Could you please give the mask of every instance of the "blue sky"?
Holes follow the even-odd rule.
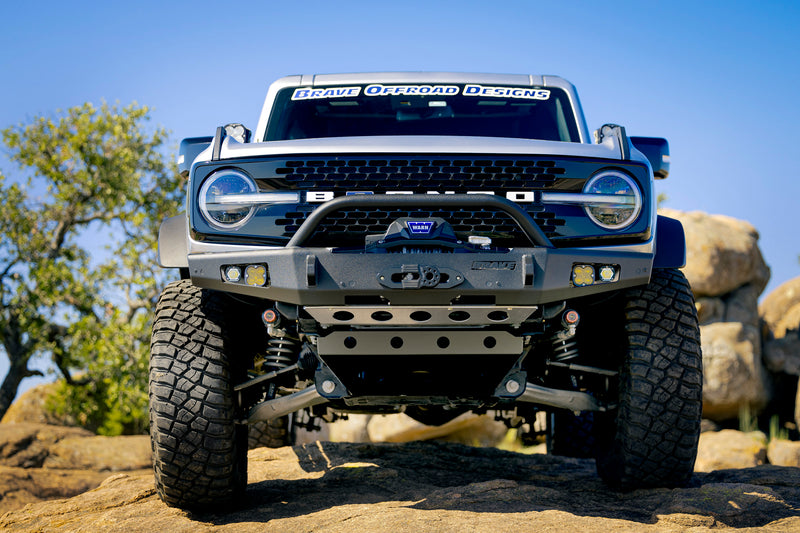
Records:
[[[561,75],[577,85],[590,130],[610,121],[625,126],[629,134],[667,137],[672,151],[671,177],[657,185],[668,196],[667,207],[728,215],[749,221],[760,231],[762,251],[773,272],[768,290],[800,274],[800,238],[797,231],[800,191],[798,136],[800,69],[800,1],[650,2],[414,1],[399,2],[267,2],[10,2],[3,6],[0,29],[0,128],[86,102],[137,103],[153,107],[152,122],[170,129],[175,147],[182,137],[212,134],[216,126],[239,121],[254,129],[267,87],[272,80],[288,74],[387,70],[462,71]],[[0,154],[0,171],[12,178],[19,171]],[[0,358],[0,376],[5,374],[6,358]]]

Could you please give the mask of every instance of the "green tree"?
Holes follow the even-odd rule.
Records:
[[[168,134],[163,128],[146,129],[150,110],[135,104],[121,108],[104,104],[98,107],[88,104],[68,109],[57,118],[37,117],[28,124],[4,129],[2,135],[12,160],[20,164],[21,178],[11,181],[0,174],[0,347],[11,366],[0,387],[0,418],[7,410],[24,378],[41,373],[28,367],[32,357],[50,357],[64,379],[62,395],[54,407],[77,417],[82,424],[106,434],[141,430],[146,421],[146,381],[150,320],[149,313],[166,275],[155,266],[156,240],[159,221],[180,209],[181,178],[160,152]]]

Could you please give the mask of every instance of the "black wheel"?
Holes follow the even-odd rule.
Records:
[[[291,415],[272,420],[256,422],[249,425],[248,440],[248,445],[250,449],[262,447],[277,448],[285,446],[290,446],[294,444],[294,439]]]
[[[170,506],[190,509],[228,506],[244,492],[247,481],[247,426],[236,424],[233,388],[234,379],[244,372],[230,358],[236,352],[226,318],[232,314],[230,300],[223,294],[197,288],[188,279],[170,283],[163,291],[157,305],[152,335],[149,386],[150,408],[150,428],[156,486],[161,499]]]
[[[624,490],[646,487],[669,487],[684,486],[692,476],[700,431],[702,404],[702,368],[699,329],[693,297],[688,283],[680,270],[655,270],[648,286],[628,291],[625,296],[624,311],[626,348],[620,371],[618,408],[613,412],[595,415],[595,433],[598,448],[597,469],[602,479],[613,488]]]
[[[576,458],[594,458],[596,454],[596,444],[594,434],[594,412],[582,412],[577,414],[567,411],[558,410],[548,415],[546,444],[548,454]]]

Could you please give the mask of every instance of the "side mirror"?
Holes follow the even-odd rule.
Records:
[[[670,159],[668,141],[662,138],[648,137],[639,137],[631,136],[629,139],[636,149],[638,150],[648,159],[653,170],[655,179],[665,179],[669,173]]]
[[[206,137],[193,137],[183,139],[180,144],[178,156],[178,167],[179,173],[185,177],[189,172],[194,159],[212,143],[213,137],[210,136]]]

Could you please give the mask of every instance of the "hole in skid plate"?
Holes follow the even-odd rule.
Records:
[[[464,322],[470,318],[470,314],[465,311],[452,311],[448,316],[452,321],[457,322]]]
[[[432,315],[428,312],[424,311],[415,311],[410,314],[411,319],[417,322],[424,322],[430,320]]]
[[[349,321],[353,319],[354,317],[353,313],[346,311],[338,311],[333,314],[333,318],[338,321]]]
[[[392,313],[388,311],[376,311],[371,314],[372,319],[376,321],[383,322],[391,320],[393,317]]]

